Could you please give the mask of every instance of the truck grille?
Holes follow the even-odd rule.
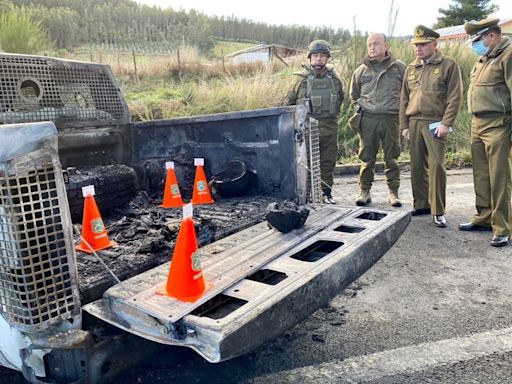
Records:
[[[42,121],[53,121],[58,127],[82,122],[88,125],[125,124],[130,121],[130,114],[118,87],[108,66],[68,61],[44,57],[20,55],[0,54],[0,86],[2,90],[0,94],[0,124]]]
[[[66,236],[64,219],[69,219],[69,213],[63,213],[60,196],[63,186],[62,175],[52,163],[52,157],[48,155],[37,158],[32,157],[30,161],[21,166],[13,165],[7,170],[4,163],[0,165],[0,311],[9,322],[26,331],[48,325],[56,320],[69,318],[80,311],[80,306],[76,286],[76,268],[67,256],[73,254],[70,236]]]

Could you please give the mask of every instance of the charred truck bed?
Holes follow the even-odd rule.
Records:
[[[122,211],[123,216],[116,220],[119,214],[112,215],[106,222],[109,229],[109,237],[119,243],[117,247],[101,251],[99,255],[111,270],[122,280],[136,275],[156,266],[171,260],[174,245],[180,226],[182,215],[181,210],[165,210],[149,200],[145,193],[141,193]],[[194,221],[199,245],[202,246],[260,222],[264,220],[266,207],[272,200],[268,197],[255,196],[251,199],[245,198],[233,198],[226,201],[217,202],[212,206],[199,206],[195,208]],[[78,275],[80,286],[80,297],[83,304],[99,299],[107,288],[116,283],[112,277],[95,256],[81,253],[77,255]]]
[[[306,172],[304,167],[297,166],[297,155],[306,157],[299,151],[294,129],[298,117],[294,108],[280,108],[271,110],[241,112],[134,124],[126,127],[132,146],[132,166],[84,167],[68,170],[68,195],[74,221],[79,222],[81,215],[76,208],[83,205],[79,187],[93,183],[97,189],[98,201],[108,214],[106,223],[114,240],[119,243],[119,248],[106,250],[101,253],[106,262],[121,279],[135,275],[170,259],[181,218],[181,210],[159,208],[164,186],[164,166],[166,161],[173,160],[183,199],[187,201],[191,199],[194,176],[194,157],[205,158],[205,171],[208,178],[223,171],[229,162],[235,159],[243,161],[253,176],[250,187],[246,188],[243,197],[224,197],[220,194],[214,194],[216,201],[214,205],[201,205],[194,208],[199,243],[203,245],[262,221],[268,204],[273,201],[287,199],[299,199],[305,202],[307,194]],[[78,253],[80,289],[81,297],[85,303],[99,298],[103,291],[114,282],[95,257]],[[127,205],[128,197],[134,196],[136,191],[141,191]]]

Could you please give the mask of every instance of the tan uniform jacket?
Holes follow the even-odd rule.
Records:
[[[359,106],[363,111],[375,114],[392,114],[396,115],[399,113],[400,97],[400,93],[405,70],[405,64],[389,53],[386,58],[380,63],[374,63],[366,56],[361,65],[357,68],[352,76],[350,87],[350,94],[351,100],[354,106]]]
[[[468,109],[470,113],[484,116],[511,115],[512,71],[512,42],[506,36],[494,49],[488,56],[482,56],[472,69],[470,76],[470,84],[467,97]]]
[[[437,50],[432,57],[424,64],[419,58],[409,64],[407,68],[401,93],[400,106],[400,130],[409,129],[409,119],[436,121],[440,121],[447,126],[452,126],[457,115],[462,99],[463,88],[460,68],[453,58],[444,55]]]

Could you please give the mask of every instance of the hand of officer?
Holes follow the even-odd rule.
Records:
[[[401,131],[403,137],[407,139],[408,140],[410,139],[409,132],[409,130],[407,129],[405,129]]]
[[[447,137],[449,132],[449,127],[441,123],[438,127],[435,132],[436,133],[436,137],[441,138]]]

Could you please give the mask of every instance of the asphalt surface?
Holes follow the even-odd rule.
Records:
[[[474,212],[474,197],[471,170],[449,171],[447,198],[447,228],[435,228],[430,216],[413,217],[410,225],[398,241],[373,268],[341,293],[326,307],[321,309],[280,337],[249,354],[220,364],[209,364],[192,351],[169,347],[163,348],[158,355],[126,372],[116,380],[116,384],[181,382],[186,383],[294,383],[299,382],[324,383],[508,383],[512,382],[512,252],[512,246],[494,248],[489,246],[490,232],[465,233],[457,229],[458,223],[467,221]],[[357,176],[346,176],[335,179],[334,196],[340,204],[352,206],[358,192]],[[394,209],[387,204],[387,189],[382,175],[378,175],[372,191],[372,206],[384,209]],[[413,209],[409,175],[404,173],[400,194],[405,206],[397,209]],[[13,371],[0,369],[0,384],[23,383],[21,375]]]

